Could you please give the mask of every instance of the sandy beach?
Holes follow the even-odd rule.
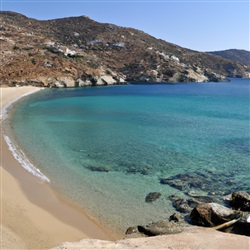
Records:
[[[86,238],[109,239],[113,239],[110,234],[98,225],[81,211],[71,205],[64,202],[50,189],[49,185],[45,183],[26,171],[15,159],[11,153],[1,133],[1,249],[47,249],[55,246],[65,241],[74,241]],[[9,103],[19,97],[25,94],[34,92],[38,88],[30,87],[20,87],[18,88],[1,88],[1,109]]]
[[[118,241],[119,237],[110,232],[87,214],[65,201],[54,192],[48,184],[35,177],[24,169],[15,159],[9,149],[1,133],[1,222],[1,244],[0,249],[48,249],[61,245],[56,249],[154,249],[250,249],[250,238],[245,236],[227,234],[216,231],[212,229],[193,227],[180,234],[146,238],[129,239]],[[1,109],[7,104],[26,93],[30,93],[39,89],[32,87],[21,87],[17,88],[1,88]],[[76,242],[81,240],[81,242],[64,244],[61,242]]]

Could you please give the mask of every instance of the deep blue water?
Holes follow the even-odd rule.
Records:
[[[250,86],[249,79],[232,79],[231,83],[197,83],[168,85],[162,84],[145,84],[69,89],[47,89],[23,99],[14,105],[12,115],[9,120],[12,128],[7,130],[13,140],[20,146],[27,156],[50,180],[53,187],[81,206],[85,207],[95,216],[116,229],[125,230],[128,226],[146,223],[158,219],[167,218],[175,211],[168,196],[174,194],[184,198],[189,190],[180,190],[160,183],[160,179],[180,174],[191,173],[208,174],[209,190],[192,190],[206,194],[212,191],[222,196],[232,191],[242,189],[250,192],[249,181],[249,152],[249,92]],[[163,193],[160,199],[151,204],[145,203],[145,196],[152,191]],[[93,167],[107,171],[103,172],[94,171]]]

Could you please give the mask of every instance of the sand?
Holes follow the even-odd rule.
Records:
[[[153,237],[141,238],[134,238],[116,241],[116,242],[97,240],[86,239],[79,242],[69,243],[69,242],[62,244],[53,250],[90,250],[94,249],[113,250],[143,249],[148,250],[203,250],[250,250],[250,238],[245,236],[224,233],[213,230],[215,229],[207,228],[193,227],[187,229],[183,232],[179,234],[166,235]]]
[[[1,153],[0,157],[1,167],[1,245],[0,249],[48,249],[57,245],[65,241],[75,241],[86,238],[93,238],[109,240],[114,239],[108,231],[103,228],[87,214],[63,200],[52,190],[49,185],[40,180],[29,173],[17,162],[9,150],[1,132]],[[19,87],[15,88],[1,88],[1,108],[17,98],[24,94],[33,92],[38,89],[32,87]]]
[[[1,134],[1,148],[0,152],[1,172],[0,176],[1,184],[0,190],[1,200],[1,242],[0,249],[47,249],[60,246],[54,249],[153,249],[217,249],[250,249],[250,238],[245,236],[221,233],[212,229],[193,227],[187,229],[181,234],[144,238],[127,239],[116,241],[119,237],[96,221],[90,215],[74,206],[65,200],[53,191],[48,184],[35,177],[22,168],[22,167],[15,159],[9,150]],[[26,93],[30,93],[39,89],[32,87],[20,87],[18,88],[0,88],[1,94],[1,108],[22,95]],[[63,243],[61,242],[74,242],[72,243]]]

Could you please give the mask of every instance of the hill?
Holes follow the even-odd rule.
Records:
[[[244,50],[233,49],[229,49],[229,50],[218,51],[208,52],[207,53],[214,55],[220,56],[220,57],[235,61],[242,64],[246,65],[250,65],[250,51]]]
[[[0,11],[0,41],[1,45],[0,72],[0,84],[8,86],[33,84],[38,86],[59,87],[68,87],[92,85],[118,84],[131,81],[156,82],[186,82],[219,81],[224,80],[228,77],[249,77],[250,67],[233,61],[216,56],[187,49],[155,38],[141,31],[131,28],[126,28],[110,24],[96,22],[85,16],[64,18],[45,21],[36,20],[14,12]]]

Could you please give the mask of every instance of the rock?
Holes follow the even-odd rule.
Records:
[[[175,201],[174,200],[173,205],[176,209],[178,211],[182,213],[187,213],[191,211],[192,210],[188,203],[188,201],[184,199],[179,199]]]
[[[182,231],[182,229],[179,224],[172,221],[170,222],[162,220],[161,221],[155,222],[145,226],[138,226],[138,231],[148,236],[152,236],[168,234],[174,234],[181,233]]]
[[[178,200],[182,198],[179,197],[174,195],[170,195],[172,196],[169,196],[169,199],[173,202]]]
[[[200,194],[203,196],[211,195],[216,196],[217,200],[221,196],[232,192],[232,185],[234,185],[234,190],[247,190],[247,184],[243,183],[238,183],[237,180],[234,180],[234,175],[230,174],[222,174],[218,172],[216,173],[209,171],[204,170],[200,172],[196,171],[197,172],[190,172],[187,174],[179,174],[165,178],[160,178],[160,183],[168,185],[178,190],[183,191],[191,196],[198,194]]]
[[[198,188],[202,189],[203,185],[203,182],[199,180],[195,180],[197,179],[193,180],[189,183],[189,187],[192,188]]]
[[[244,211],[250,211],[250,196],[247,192],[243,191],[240,191],[232,193],[230,204],[234,209],[238,209]]]
[[[76,82],[76,87],[78,85],[80,87],[87,86],[91,86],[92,84],[93,83],[89,80],[87,80],[83,81],[82,79],[77,79]]]
[[[102,76],[97,76],[99,77],[95,77],[93,78],[94,84],[95,85],[99,86],[100,85],[105,85],[105,81],[104,83],[101,77]]]
[[[126,234],[134,234],[139,233],[138,228],[136,227],[129,227],[126,231],[125,235]]]
[[[240,234],[243,235],[250,236],[250,214],[248,213],[244,215],[243,215],[241,219],[233,226],[232,233]]]
[[[115,81],[114,78],[111,76],[101,76],[102,81],[106,84],[104,85],[112,85],[116,83],[116,79]]]
[[[59,77],[58,80],[60,82],[62,86],[67,87],[75,87],[75,80],[71,77]]]
[[[100,166],[88,166],[87,168],[92,171],[103,172],[109,172],[110,170],[104,167]]]
[[[161,195],[161,193],[157,192],[152,192],[148,194],[145,199],[146,202],[152,202],[158,199]]]
[[[193,224],[201,226],[210,227],[216,226],[222,224],[231,220],[239,218],[242,214],[242,213],[238,211],[232,210],[216,203],[207,203],[196,206],[193,210],[190,215],[190,218]]]
[[[211,196],[194,196],[196,197],[192,199],[192,201],[197,200],[202,203],[208,203],[217,202],[216,198],[215,198]]]
[[[205,178],[203,177],[204,179],[202,179],[196,175],[192,176],[188,174],[177,174],[177,175],[169,177],[170,178],[161,178],[160,181],[161,184],[166,184],[170,186],[179,190],[190,190],[191,188],[204,189],[203,184],[208,182],[204,180]]]
[[[180,180],[173,180],[169,178],[161,178],[160,181],[161,184],[166,184],[172,187],[182,191],[187,190],[188,186],[187,188],[187,185]]]
[[[169,218],[169,221],[180,222],[184,221],[183,220],[183,217],[179,214],[177,213],[172,214]]]

